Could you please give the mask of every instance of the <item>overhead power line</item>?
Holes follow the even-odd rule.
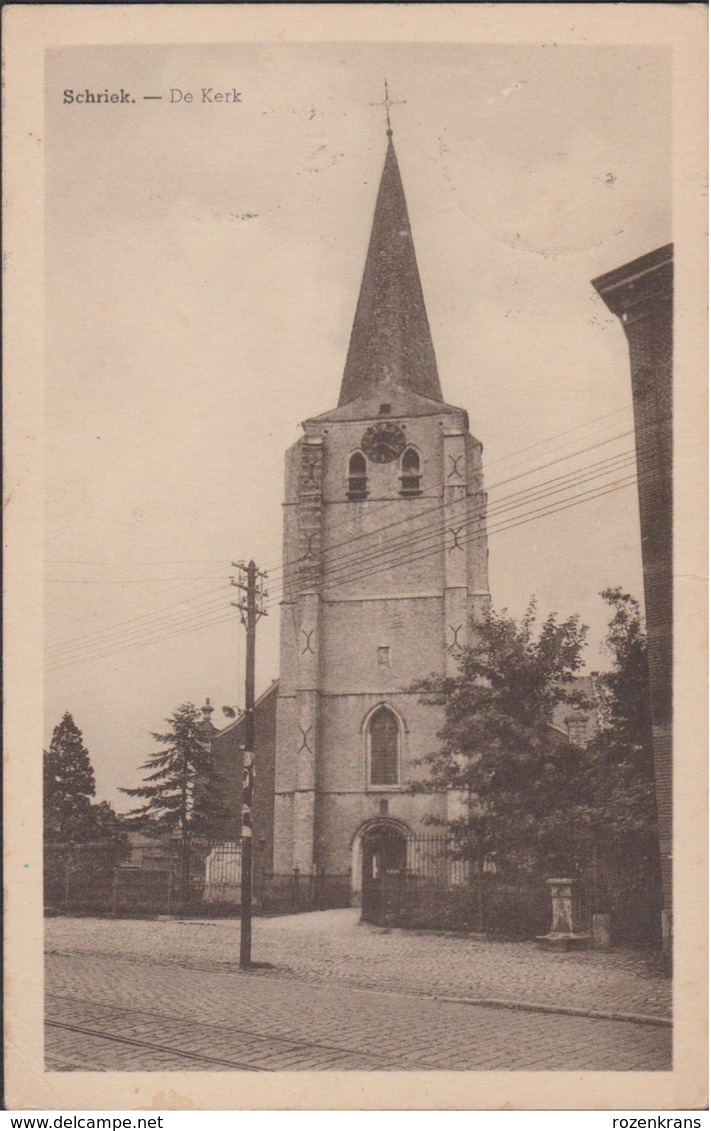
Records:
[[[108,623],[104,627],[95,629],[86,634],[73,637],[53,645],[52,652],[59,652],[73,643],[88,643],[93,640],[96,644],[109,643],[98,637],[120,636],[119,629],[133,623],[147,622],[143,627],[149,628],[154,620],[156,628],[163,627],[162,622],[171,619],[168,610],[195,602],[212,593],[220,591],[221,586],[161,606],[154,611]],[[442,513],[442,501],[441,496],[434,506],[418,513],[363,533],[362,535],[347,538],[330,546],[328,552],[328,566],[345,565],[348,560],[362,561],[365,557],[359,549],[334,557],[333,553],[340,548],[346,548],[367,539],[372,540],[382,531],[390,532],[398,527],[403,528],[403,536],[409,543],[408,528],[420,524],[427,514]],[[493,491],[510,482],[533,475],[547,467],[566,462],[577,456],[623,438],[630,434],[626,432],[602,440],[538,466],[492,485],[489,490]],[[590,464],[581,469],[577,468],[553,479],[545,481],[514,493],[515,495],[532,497],[531,493],[539,491],[546,484],[576,476],[597,464]],[[565,431],[562,435],[574,432],[622,411],[619,409],[594,420]],[[494,508],[514,496],[510,494],[489,507],[489,518],[496,513]],[[429,525],[418,534],[419,539],[432,533],[434,523]],[[300,565],[304,558],[297,558],[287,562],[287,566]],[[454,506],[468,506],[470,497],[465,497]],[[401,504],[401,499],[396,499],[386,506],[397,506]],[[388,539],[394,550],[398,544],[397,539]],[[174,579],[177,584],[192,579]],[[620,459],[619,455],[610,457],[611,462]],[[385,508],[379,508],[379,517],[381,517]],[[375,552],[382,553],[382,543]],[[546,441],[541,441],[532,446],[539,446]],[[428,490],[442,490],[440,486]],[[608,461],[597,461],[600,466]]]
[[[570,428],[538,441],[525,447],[502,455],[491,460],[487,460],[487,467],[489,467],[548,443],[552,439],[557,439],[561,437],[566,436],[595,424],[626,411],[633,406],[631,401],[616,409],[588,421],[584,423]]]
[[[408,531],[392,539],[386,539],[367,551],[358,551],[330,558],[330,550],[325,551],[324,575],[346,573],[350,567],[374,562],[385,556],[424,542],[437,541],[441,547],[444,523],[449,520],[461,523],[460,530],[482,519],[490,519],[503,511],[522,507],[539,498],[573,488],[580,483],[600,476],[634,462],[634,453],[626,452],[619,455],[533,486],[522,492],[515,492],[505,496],[487,507],[472,508],[474,497],[469,496],[461,500],[461,504],[453,504],[458,508],[466,504],[470,513],[457,511],[453,517],[453,507],[446,513],[442,504],[437,509],[437,522],[430,521],[422,525],[412,533]],[[276,587],[276,592],[284,591],[287,583]],[[416,523],[418,517],[412,516],[411,523]]]
[[[139,568],[154,565],[182,565],[217,564],[229,566],[229,559],[170,559],[146,561],[137,561],[133,559],[96,560],[74,559],[61,559],[45,558],[46,564],[75,564],[82,565],[115,566],[128,565]]]
[[[442,546],[445,513],[441,502],[437,509],[438,521],[422,524],[417,515],[412,516],[406,521],[415,527],[414,534],[408,530],[393,539],[378,542],[367,554],[361,550],[325,558],[324,576],[340,575],[345,582],[347,573],[354,567],[362,568],[364,563],[383,560],[386,555],[394,555],[402,549],[412,550],[414,546],[433,541]],[[551,485],[564,483],[552,492],[568,490],[582,482],[599,476],[619,466],[622,459],[631,459],[629,453],[621,453],[527,488],[510,493],[498,500],[487,510],[489,519],[506,510],[520,508],[550,493]],[[93,644],[97,646],[134,639],[149,632],[183,623],[193,615],[193,607],[187,612],[170,612],[171,606],[166,606],[166,611],[155,615],[145,614],[136,620],[148,622],[131,627],[125,625],[103,632],[94,632]],[[50,660],[58,660],[93,643],[89,637],[79,637],[54,647]],[[484,515],[484,508],[472,510],[470,497],[462,500],[468,507],[468,512],[460,517],[466,520],[457,529],[461,531]],[[213,606],[220,602],[213,597],[208,601],[204,596],[200,602]],[[179,607],[184,604],[196,605],[196,600],[173,603]],[[207,593],[222,592],[222,586]],[[273,593],[282,591],[283,587],[279,585]],[[451,520],[451,508],[446,516]]]
[[[612,471],[618,471],[625,461],[630,464],[634,458],[630,453],[622,453],[577,470],[504,496],[490,507],[486,516],[483,508],[473,509],[470,504],[468,513],[455,520],[461,523],[457,528],[458,535],[485,516],[490,520],[499,514],[529,506],[533,502],[564,491],[568,491]],[[445,511],[440,504],[437,523],[430,522],[395,538],[378,543],[368,553],[358,552],[325,559],[322,578],[338,577],[343,583],[348,582],[353,571],[385,561],[394,562],[401,551],[410,551],[431,544],[435,550],[443,548]],[[75,642],[55,647],[49,661],[60,661],[87,647],[100,647],[142,639],[157,630],[189,623],[195,616],[210,611],[207,607],[199,610],[191,606],[186,612],[164,612],[153,618],[144,613],[143,619],[146,623],[130,627],[117,628],[92,641],[79,637]],[[221,602],[213,597],[206,603],[210,606],[217,606]],[[282,586],[277,586],[276,594],[282,590]],[[471,498],[464,501],[471,504]],[[446,517],[451,518],[451,511]]]
[[[487,531],[478,530],[462,539],[461,544],[465,545],[478,538],[489,537],[495,534],[566,509],[571,506],[577,505],[630,485],[636,482],[636,475],[632,475],[629,479],[616,481],[611,486],[600,485],[590,493],[583,493],[568,500],[561,500],[558,505],[547,508],[538,508],[527,516],[512,516],[511,520],[493,526]],[[354,574],[347,578],[348,582],[369,578],[383,571],[418,561],[440,551],[440,546],[426,547],[419,552],[408,557],[404,556],[395,562],[386,562],[375,567],[371,566],[358,574]],[[339,578],[325,581],[324,589],[333,588],[344,583],[344,579]]]
[[[195,602],[200,602],[213,595],[224,590],[226,592],[230,588],[227,580],[224,585],[212,587],[194,594],[158,607],[156,610],[110,622],[101,627],[80,635],[63,640],[53,645],[53,649],[59,649],[76,642],[85,642],[96,636],[113,635],[114,631],[129,624],[154,619],[161,620],[168,614],[168,610],[180,607]]]
[[[60,652],[56,652],[49,657],[49,662],[58,662],[70,657],[75,654],[83,654],[87,649],[110,646],[114,644],[128,644],[159,631],[191,623],[218,610],[226,607],[227,595],[212,600],[202,607],[196,607],[163,619],[164,623],[156,622],[126,630],[122,633],[116,634],[113,640],[108,636],[102,639],[96,640],[88,645],[84,643],[76,643],[66,648]]]
[[[209,575],[201,575],[187,578],[183,577],[179,578],[173,577],[168,578],[152,577],[121,579],[102,579],[98,578],[84,579],[67,579],[45,578],[47,584],[72,584],[85,585],[89,584],[104,585],[149,584],[182,581],[213,580],[226,576],[222,574],[211,574]]]
[[[401,546],[399,555],[389,557],[385,560],[362,563],[361,568],[356,564],[346,574],[340,574],[336,571],[329,575],[327,569],[322,576],[326,587],[331,588],[371,577],[385,570],[391,570],[441,552],[443,547],[441,530],[439,536],[425,544]],[[507,529],[523,516],[513,514],[504,518],[497,524],[482,528],[476,518],[467,526],[476,528],[466,537],[458,535],[460,545],[465,545],[477,538],[484,538],[501,529]],[[576,499],[580,495],[573,495],[556,502],[552,513],[563,508],[569,498]],[[523,518],[528,514],[536,515],[545,511],[546,503],[543,507],[530,509],[524,513]],[[603,483],[591,489],[594,491],[605,488],[607,484]],[[537,500],[529,500],[533,502],[542,501],[546,496],[542,496]]]
[[[546,469],[550,467],[606,445],[625,438],[632,434],[632,430],[628,430],[602,440],[578,450],[574,453],[548,461],[527,472],[522,472],[501,480],[487,488],[488,492],[520,479]],[[276,567],[267,571],[272,581],[281,573],[286,572],[290,567],[301,562],[302,558],[289,559],[280,567]],[[335,543],[330,549],[337,549],[341,546],[350,544],[372,536],[375,531],[368,531],[361,535],[349,537],[340,543]],[[388,531],[412,520],[409,516],[394,522],[384,524],[380,529],[384,531]],[[447,483],[440,483],[424,491],[420,497],[432,497],[434,492],[440,493]],[[419,517],[439,511],[442,503],[438,501],[435,505],[427,510],[420,512]],[[402,499],[396,499],[391,502],[401,505]]]
[[[99,620],[96,613],[90,616],[86,622],[77,624],[77,632],[83,637],[98,631],[102,632],[128,620],[142,619],[147,616],[153,615],[178,604],[216,592],[223,586],[213,586],[207,587],[191,581],[180,582],[178,579],[170,592],[136,594],[135,590],[130,592],[130,603],[131,615],[127,617],[125,613],[117,619],[115,617],[104,620]]]
[[[45,558],[47,564],[81,565],[119,568],[124,565],[138,567],[157,565],[168,565],[229,564],[228,558],[214,559],[203,558],[189,559],[156,559],[149,561],[137,561],[133,558],[129,559],[79,559]],[[628,410],[632,403],[629,402],[609,412],[545,437],[525,447],[508,452],[487,462],[488,467],[506,461],[547,444],[552,441],[581,431]],[[47,580],[53,584],[87,584],[81,579],[52,579]],[[175,581],[176,585],[183,581],[190,582],[201,578],[149,579],[145,581],[157,581],[162,584],[168,580]],[[271,576],[275,577],[275,571],[282,568],[281,562],[270,570]],[[441,485],[437,485],[433,488],[429,488],[427,493],[440,489]],[[492,485],[488,490],[493,490],[497,485]],[[561,445],[556,445],[550,450],[554,450]],[[535,467],[529,473],[535,474]],[[572,459],[575,452],[570,455]]]
[[[550,441],[578,432],[620,414],[631,407],[631,402],[628,403],[610,412],[544,438],[526,447],[512,451],[494,459],[485,461],[487,468],[499,463],[508,462],[516,456],[550,443]],[[285,564],[281,561],[267,568],[272,580],[283,570]],[[433,496],[441,490],[443,483],[437,483],[423,491],[423,496]],[[400,500],[396,499],[389,502],[385,502],[380,511],[381,515],[397,505]],[[336,520],[333,524],[334,533],[340,528],[345,529],[348,524],[348,518],[344,517],[340,522]],[[559,462],[565,462],[581,452],[576,449],[571,453],[559,457]],[[515,467],[536,458],[530,456],[522,461],[518,461],[511,466]],[[521,473],[522,476],[535,473],[538,468],[534,467]],[[486,489],[490,491],[496,488],[499,484],[485,485]],[[556,443],[550,449],[551,453],[559,449],[561,445]],[[632,434],[627,431],[624,435]],[[544,463],[541,467],[549,466]],[[287,567],[292,563],[286,562]]]
[[[137,617],[124,618],[118,621],[111,621],[85,634],[61,641],[53,648],[61,648],[66,644],[82,639],[87,639],[131,622],[147,619],[159,614],[163,611],[190,601],[193,597],[187,597],[180,601],[158,606],[155,611],[142,614]],[[608,413],[544,438],[525,448],[504,454],[491,462],[496,463],[508,460],[514,456],[548,443],[552,440],[580,431],[620,413],[628,408],[627,404]],[[48,563],[59,564],[104,565],[116,565],[120,563],[115,562],[81,559],[47,559]],[[225,559],[164,559],[149,564],[196,564],[200,562],[211,562],[220,563]],[[397,499],[378,510],[381,518],[386,507],[397,505],[401,500]],[[193,584],[195,579],[175,578],[175,585],[185,582]],[[272,577],[275,578],[277,572],[283,572],[283,566],[272,569]],[[559,460],[563,462],[579,453],[573,452]],[[299,563],[300,558],[286,563],[287,568]],[[53,583],[67,583],[67,579],[51,579]],[[139,599],[139,607],[146,604],[146,598]],[[132,560],[121,563],[134,565],[139,564]],[[401,525],[402,519],[400,523],[390,524],[388,529],[392,529],[395,525]],[[529,473],[533,475],[537,469],[532,467]],[[440,491],[442,485],[437,485],[434,490]],[[499,485],[495,484],[488,489],[493,490]],[[338,545],[333,545],[330,550],[336,549]],[[196,599],[204,594],[195,594]],[[374,535],[376,531],[370,531],[369,535]],[[218,590],[207,590],[206,594]],[[429,488],[427,494],[432,492],[433,488]],[[352,542],[352,537],[345,542]]]
[[[141,648],[153,644],[171,640],[177,637],[230,621],[234,622],[235,618],[233,612],[227,615],[209,619],[190,627],[186,627],[177,631],[161,635],[145,640],[122,646],[112,650],[93,654],[80,658],[66,661],[54,665],[47,671],[57,671],[67,667],[75,666],[108,658],[130,649]]]

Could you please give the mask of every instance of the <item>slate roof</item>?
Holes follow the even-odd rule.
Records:
[[[387,391],[395,385],[436,403],[443,400],[437,366],[417,264],[405,197],[394,146],[390,135],[376,204],[370,241],[345,367],[339,402],[340,407],[360,397],[382,393],[385,401]]]

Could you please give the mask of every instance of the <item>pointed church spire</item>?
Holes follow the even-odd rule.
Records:
[[[364,394],[387,388],[394,383],[430,399],[443,401],[434,350],[417,265],[404,192],[392,138],[389,110],[391,103],[386,86],[387,137],[387,152],[376,204],[370,242],[347,356],[339,401],[342,405]]]

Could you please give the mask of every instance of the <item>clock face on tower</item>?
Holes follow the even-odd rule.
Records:
[[[376,463],[385,463],[397,459],[402,453],[406,446],[406,438],[403,430],[397,425],[391,422],[384,422],[373,425],[367,429],[362,438],[361,447],[370,460]]]

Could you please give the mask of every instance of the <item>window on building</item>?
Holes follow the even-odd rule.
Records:
[[[403,454],[401,461],[400,492],[402,496],[409,497],[421,495],[421,482],[420,459],[416,450],[408,447]]]
[[[390,650],[389,646],[379,646],[377,650],[378,656],[378,665],[388,667],[390,666]]]
[[[381,707],[372,715],[369,726],[370,786],[394,786],[399,784],[399,761],[400,731],[397,719],[392,711],[385,707]]]
[[[366,461],[364,455],[360,452],[356,452],[350,457],[349,464],[348,487],[347,495],[350,500],[364,500],[367,496],[367,474]]]

